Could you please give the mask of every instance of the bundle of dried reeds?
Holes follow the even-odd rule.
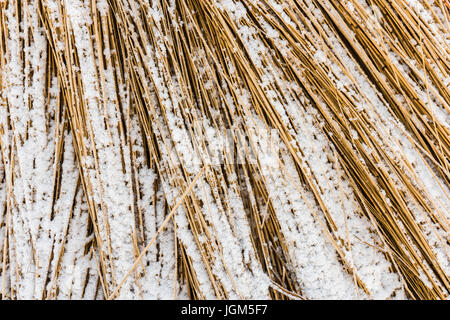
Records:
[[[0,298],[5,299],[326,299],[446,299],[450,292],[449,222],[450,92],[450,4],[445,0],[2,0],[0,13]]]

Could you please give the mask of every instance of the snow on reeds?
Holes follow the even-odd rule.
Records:
[[[449,2],[441,0],[343,0],[93,0],[7,0],[0,2],[0,157],[0,298],[11,299],[446,299],[450,291],[449,226],[450,59]]]

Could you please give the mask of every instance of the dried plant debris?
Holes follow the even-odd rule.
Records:
[[[4,0],[0,2],[0,299],[447,299],[450,293],[449,223],[450,91],[450,3],[446,0],[65,0]]]

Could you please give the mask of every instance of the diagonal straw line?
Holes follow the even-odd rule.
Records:
[[[134,270],[142,258],[152,245],[155,241],[157,237],[164,228],[183,201],[202,174],[205,168],[204,166],[195,177],[181,197],[173,208],[160,227],[154,236],[147,245],[135,261],[133,265],[112,294],[108,297],[108,301],[114,298],[119,292],[124,283],[129,276]]]

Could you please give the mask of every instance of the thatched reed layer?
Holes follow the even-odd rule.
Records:
[[[0,293],[2,299],[158,299],[162,298],[277,299],[445,299],[449,294],[449,242],[450,62],[449,1],[437,0],[221,0],[7,0],[0,2],[0,155]]]

